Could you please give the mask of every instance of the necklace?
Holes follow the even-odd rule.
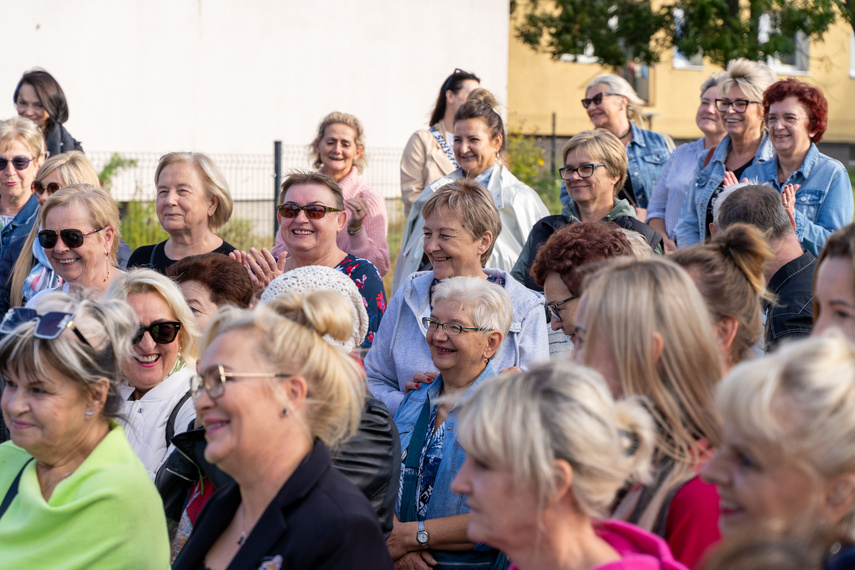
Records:
[[[632,131],[631,126],[630,126],[627,132],[623,135],[618,138],[621,140],[622,140],[629,136],[630,135]]]
[[[74,473],[74,470],[64,474],[48,482],[45,486],[40,489],[43,494],[49,489],[60,481]]]
[[[246,540],[245,517],[245,506],[241,503],[241,530],[242,528],[241,534],[237,542],[237,546],[242,546]]]

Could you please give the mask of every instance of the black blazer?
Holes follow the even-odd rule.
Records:
[[[363,494],[338,471],[331,468],[331,456],[322,442],[316,442],[314,448],[288,480],[268,507],[229,566],[229,570],[262,568],[303,569],[343,569],[364,568],[390,570],[394,568],[381,532],[376,514]],[[204,559],[209,549],[230,523],[241,501],[239,486],[233,482],[217,490],[202,510],[188,542],[173,565],[174,570],[198,570],[204,568]]]

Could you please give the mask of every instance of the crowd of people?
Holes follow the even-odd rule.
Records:
[[[597,75],[581,102],[593,126],[569,139],[561,152],[561,213],[550,213],[537,193],[513,175],[505,156],[506,131],[498,103],[474,73],[457,69],[443,81],[428,125],[411,136],[401,161],[401,196],[407,216],[400,252],[388,251],[386,202],[359,177],[366,164],[364,126],[355,116],[335,111],[323,117],[309,149],[315,168],[286,175],[275,206],[280,225],[274,248],[239,250],[217,235],[234,210],[228,182],[212,158],[197,151],[164,154],[154,173],[157,218],[168,239],[131,250],[122,239],[120,211],[78,143],[67,131],[68,105],[59,83],[43,69],[25,72],[13,94],[19,116],[0,121],[0,438],[0,566],[12,568],[293,569],[593,569],[855,568],[855,231],[852,188],[845,167],[816,148],[827,126],[828,104],[820,89],[795,79],[779,80],[765,64],[739,59],[702,82],[695,121],[703,136],[678,148],[667,134],[644,129],[639,96],[622,76]],[[382,277],[395,270],[388,301]]]

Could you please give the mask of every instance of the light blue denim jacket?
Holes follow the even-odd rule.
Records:
[[[818,256],[831,233],[851,223],[854,209],[851,183],[846,169],[840,162],[818,151],[816,146],[813,142],[800,168],[791,174],[783,184],[778,183],[778,156],[764,163],[753,165],[746,170],[743,176],[752,182],[771,186],[780,192],[786,184],[801,185],[796,194],[795,215],[797,235],[803,248]]]
[[[449,412],[445,422],[446,432],[442,457],[426,513],[426,520],[468,513],[469,511],[465,495],[457,495],[450,490],[452,481],[461,468],[465,459],[465,452],[457,440],[457,424],[461,403],[457,403]],[[416,423],[428,396],[433,404],[439,399],[443,375],[439,375],[431,384],[423,384],[420,389],[408,392],[395,416],[395,420],[400,436],[402,454],[408,448]],[[497,374],[491,361],[468,389],[466,395],[470,394],[474,388]],[[401,516],[401,503],[396,506],[397,516]]]
[[[674,148],[674,144],[670,137],[653,131],[648,131],[631,122],[630,124],[633,136],[632,140],[626,145],[626,149],[628,160],[628,173],[632,183],[633,191],[640,208],[647,208],[658,180],[667,161]],[[570,197],[563,180],[560,191],[560,199],[563,206],[570,202]]]
[[[37,219],[39,211],[38,202],[34,194],[33,194],[9,224],[4,227],[0,231],[0,255],[11,242],[15,238],[28,235]]]
[[[706,231],[706,218],[707,208],[711,197],[716,188],[722,183],[726,170],[725,161],[732,147],[729,133],[722,140],[716,148],[710,161],[705,168],[702,168],[706,153],[699,158],[697,174],[694,183],[690,185],[677,223],[676,234],[678,248],[683,248],[703,242]],[[743,175],[743,179],[749,170],[759,164],[770,160],[774,154],[774,150],[765,131],[754,157],[754,163]]]

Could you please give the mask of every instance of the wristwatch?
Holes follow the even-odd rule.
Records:
[[[424,521],[419,521],[418,526],[418,531],[416,537],[417,541],[422,548],[427,548],[429,540],[429,533],[425,530]]]

